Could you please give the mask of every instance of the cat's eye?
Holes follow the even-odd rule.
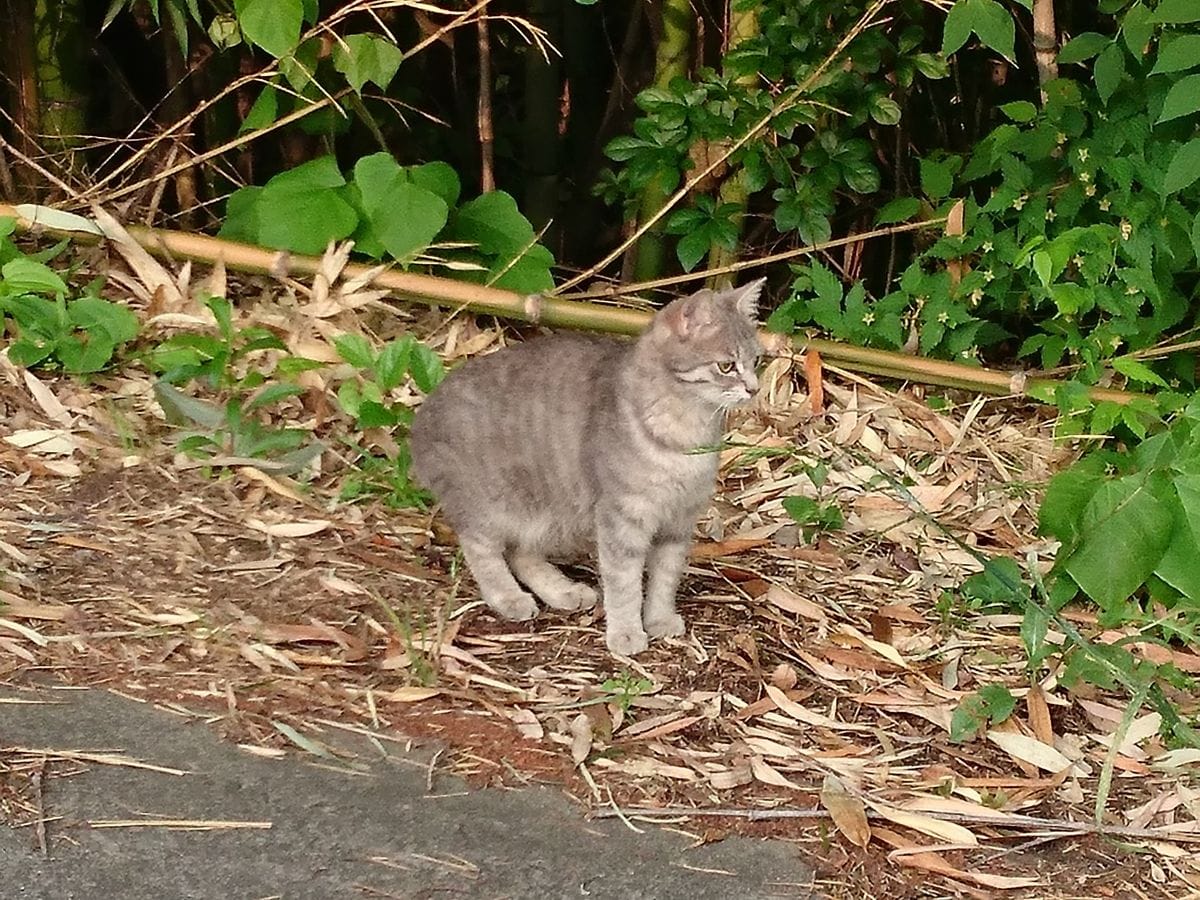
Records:
[[[719,373],[725,375],[729,375],[734,371],[736,364],[732,361],[716,362],[716,367]]]

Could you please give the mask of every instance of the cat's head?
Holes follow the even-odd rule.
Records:
[[[765,279],[759,279],[741,287],[717,291],[703,290],[672,302],[656,314],[648,335],[659,359],[670,375],[693,391],[698,398],[716,407],[731,407],[749,401],[759,386],[755,370],[762,351],[757,335],[756,318],[757,304]]]

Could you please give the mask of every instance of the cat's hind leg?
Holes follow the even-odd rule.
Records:
[[[468,535],[460,535],[460,544],[468,566],[477,583],[483,600],[498,614],[504,618],[517,621],[533,618],[537,612],[537,604],[533,597],[519,586],[504,558],[504,547],[496,541]]]
[[[567,611],[591,608],[597,601],[597,593],[593,588],[569,579],[555,566],[536,554],[518,550],[510,556],[509,562],[516,577],[549,607]]]

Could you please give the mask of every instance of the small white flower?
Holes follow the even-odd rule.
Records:
[[[1094,196],[1097,192],[1096,184],[1088,184],[1085,189],[1085,195],[1089,198]]]
[[[1122,338],[1118,336],[1114,336],[1110,341],[1111,348],[1115,351],[1120,347],[1123,342]]]
[[[943,311],[938,314],[937,319],[939,323],[944,325],[949,323],[950,317],[948,311]]]
[[[1045,214],[1046,221],[1051,222],[1056,218],[1056,212],[1052,209],[1048,209]]]
[[[1119,227],[1123,240],[1129,240],[1133,230],[1133,226],[1128,220],[1122,219]]]
[[[875,316],[873,312],[868,312],[862,316],[862,324],[865,326],[871,326],[875,320]]]
[[[1063,132],[1059,131],[1056,136],[1056,142],[1061,145],[1067,141],[1067,135]]]
[[[1111,200],[1108,198],[1102,198],[1098,205],[1101,211],[1108,211],[1111,206]]]
[[[986,282],[991,282],[995,277],[991,269],[984,269],[982,274]]]
[[[1089,152],[1087,148],[1079,148],[1077,152],[1080,162],[1086,162],[1089,156]]]
[[[1090,182],[1092,176],[1090,172],[1083,171],[1079,173],[1078,177],[1081,182],[1086,183]]]
[[[988,253],[992,252],[993,248],[993,243],[990,241],[985,241],[982,245],[982,249],[984,253]]]
[[[970,293],[970,301],[972,306],[976,306],[982,299],[984,295],[982,290],[977,288]]]
[[[1023,207],[1027,201],[1027,195],[1022,194],[1013,201],[1012,206],[1015,210],[1019,211],[1023,209]]]

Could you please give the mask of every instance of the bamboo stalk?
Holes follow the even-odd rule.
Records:
[[[448,306],[500,317],[549,326],[631,335],[643,332],[653,314],[644,310],[516,292],[428,275],[389,270],[378,274],[371,282],[407,300],[433,306]],[[763,341],[769,352],[779,355],[804,352],[808,347],[818,351],[825,360],[852,371],[1003,396],[1027,396],[1031,390],[1050,392],[1065,382],[1033,372],[993,370],[949,361],[919,358],[904,353],[857,347],[839,342],[798,335],[792,338],[763,332]],[[211,265],[221,260],[226,268],[244,272],[273,275],[313,275],[320,269],[321,258],[272,250],[200,234],[129,225],[128,233],[151,254],[172,261],[183,259]],[[99,241],[96,234],[49,227],[30,220],[16,207],[0,203],[0,218],[14,218],[18,230],[90,242]],[[1088,391],[1092,400],[1124,403],[1143,395],[1093,386]],[[343,271],[344,279],[363,278],[374,267],[352,262]]]
[[[481,194],[495,191],[494,163],[494,138],[492,104],[491,43],[488,17],[486,13],[480,15],[476,22],[477,30],[478,65],[477,123],[481,160],[481,172],[480,176]]]

